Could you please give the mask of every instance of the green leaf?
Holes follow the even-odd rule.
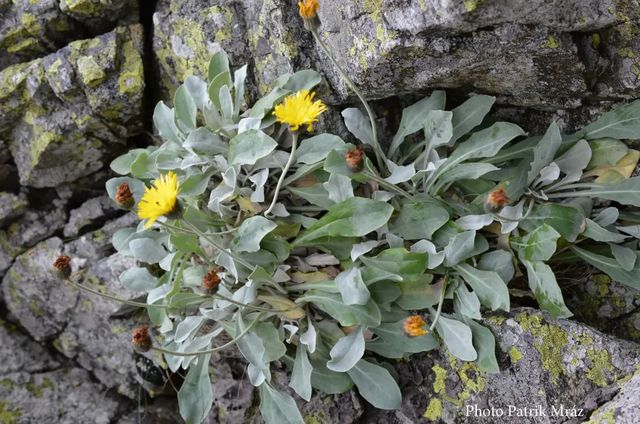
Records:
[[[189,176],[180,183],[180,192],[179,194],[181,197],[186,196],[198,196],[204,193],[208,186],[210,180],[212,176],[212,172],[205,173],[196,173]]]
[[[613,256],[620,265],[625,271],[631,271],[633,270],[638,259],[638,256],[635,251],[627,247],[622,246],[617,244],[610,244],[611,249]]]
[[[327,394],[337,394],[346,392],[353,386],[353,382],[346,373],[339,373],[329,370],[325,365],[327,359],[320,359],[312,357],[311,362],[313,369],[311,376],[311,383],[313,387]]]
[[[475,255],[476,253],[476,240],[477,236],[476,231],[464,231],[453,236],[444,250],[445,256],[445,265],[450,267]]]
[[[407,201],[403,202],[399,216],[391,224],[390,229],[393,233],[398,235],[406,240],[430,239],[434,232],[444,225],[449,219],[449,215],[446,209],[442,207],[433,199],[429,197],[421,197],[411,201]]]
[[[175,109],[175,118],[189,129],[195,129],[196,125],[196,118],[197,110],[195,102],[184,85],[176,90],[174,101]]]
[[[438,169],[434,174],[434,179],[446,173],[451,169],[460,163],[473,159],[492,157],[506,144],[515,138],[525,134],[521,128],[514,124],[502,122],[497,122],[490,127],[475,133],[466,141],[458,145],[451,155]]]
[[[234,96],[234,113],[233,115],[234,121],[237,121],[240,114],[241,110],[245,103],[245,82],[247,75],[247,70],[249,66],[245,65],[238,69],[234,73],[234,87],[235,91]]]
[[[346,144],[340,137],[330,134],[325,133],[303,140],[296,152],[296,159],[298,163],[311,164],[319,162],[325,159],[329,153],[331,151],[338,148],[343,148]]]
[[[370,267],[379,269],[391,274],[398,275],[404,278],[423,274],[427,266],[427,253],[420,253],[410,252],[403,248],[391,248],[383,251],[375,257],[369,257],[361,256],[360,260]]]
[[[235,250],[238,252],[256,252],[260,250],[260,243],[264,237],[272,231],[277,228],[277,224],[262,216],[258,215],[247,219],[242,223],[236,232],[234,241],[235,245]]]
[[[374,340],[366,343],[367,350],[388,358],[399,359],[403,357],[407,353],[414,353],[423,352],[435,349],[439,346],[438,342],[432,332],[422,336],[410,337],[404,332],[404,320],[400,320],[392,323],[384,323],[377,327],[370,329],[379,337]]]
[[[304,421],[298,409],[294,399],[289,395],[273,388],[265,381],[260,387],[260,409],[261,415],[266,424],[304,424]]]
[[[175,123],[174,109],[169,108],[162,100],[155,106],[153,118],[154,124],[159,133],[160,137],[170,142],[173,142],[177,144],[181,144],[181,139],[179,131]],[[127,154],[130,154],[134,151],[131,151]]]
[[[360,360],[352,369],[348,371],[348,374],[356,385],[361,396],[376,408],[385,410],[398,409],[401,405],[402,396],[399,388],[396,382],[388,371],[384,368],[364,360]]]
[[[426,115],[424,123],[424,133],[426,142],[433,148],[449,143],[453,135],[452,120],[452,112],[439,110],[431,110]]]
[[[388,156],[393,156],[400,146],[404,141],[406,137],[422,129],[423,129],[426,116],[429,111],[434,110],[443,110],[445,105],[446,95],[444,91],[434,91],[431,96],[423,99],[403,110],[402,117],[398,130],[393,139],[388,152]]]
[[[211,354],[199,356],[197,364],[191,365],[184,381],[178,393],[178,400],[180,413],[186,424],[200,424],[207,416],[213,404],[213,392],[208,370],[209,361]]]
[[[385,225],[393,212],[393,207],[386,203],[358,197],[355,197],[334,205],[333,205],[324,216],[312,225],[293,242],[292,246],[302,246],[324,237],[361,237]]]
[[[586,228],[583,235],[593,240],[601,242],[606,242],[621,243],[625,241],[628,237],[626,235],[610,231],[604,228],[595,222],[590,219],[586,219]]]
[[[146,268],[133,267],[122,273],[119,278],[122,283],[129,289],[135,291],[148,291],[154,288],[159,284],[156,278],[152,276]]]
[[[473,337],[473,344],[478,354],[476,362],[479,369],[489,373],[496,373],[500,372],[495,352],[495,337],[489,329],[469,319],[465,319],[465,322],[471,329]]]
[[[302,90],[310,90],[322,82],[322,77],[317,71],[310,69],[298,71],[291,75],[286,82],[282,87],[284,89],[289,90],[292,92],[296,92]]]
[[[507,286],[498,273],[494,271],[488,271],[477,269],[465,263],[461,263],[454,267],[462,277],[473,289],[475,293],[483,304],[493,310],[501,309],[505,311],[510,311],[510,300]]]
[[[603,139],[590,140],[590,145],[592,153],[591,159],[588,164],[587,169],[592,169],[610,167],[616,165],[629,151],[628,146],[623,142],[619,140],[611,138],[601,138]]]
[[[370,121],[358,108],[349,108],[342,111],[342,115],[347,129],[359,140],[368,145],[374,145],[373,133]]]
[[[613,184],[593,184],[585,185],[585,190],[566,192],[560,192],[553,194],[564,198],[577,197],[595,197],[603,199],[615,201],[622,204],[640,207],[640,177],[632,177]]]
[[[590,140],[608,137],[619,139],[636,139],[640,131],[640,99],[633,102],[606,113],[593,123],[589,125],[581,131],[586,139]]]
[[[310,401],[312,393],[311,377],[313,368],[308,358],[306,347],[301,343],[299,343],[296,350],[296,355],[289,385],[300,397],[308,402]]]
[[[444,187],[446,184],[464,179],[477,179],[490,172],[500,170],[496,166],[486,163],[473,163],[465,163],[459,164],[451,169],[445,174],[439,177],[438,182],[438,187]]]
[[[127,177],[117,177],[109,179],[105,184],[107,192],[110,198],[115,201],[115,196],[117,189],[117,187],[123,183],[127,183],[132,193],[134,199],[137,203],[141,199],[144,194],[145,190],[145,185],[139,180]]]
[[[365,350],[364,327],[358,325],[357,329],[354,329],[351,333],[340,338],[333,347],[330,352],[331,360],[327,362],[327,368],[336,372],[346,372],[353,368],[362,357]]]
[[[228,147],[228,145],[222,141],[220,137],[207,129],[207,128],[202,127],[194,130],[195,131],[190,132],[184,142],[183,147],[189,151],[197,155],[203,155],[211,157],[219,154],[226,155]]]
[[[563,298],[562,293],[558,285],[553,271],[548,265],[541,261],[535,261],[521,260],[527,270],[529,285],[542,309],[548,312],[555,318],[567,318],[573,315],[566,307]]]
[[[260,338],[264,347],[263,362],[268,363],[280,359],[286,352],[286,347],[280,339],[278,331],[272,322],[262,322],[252,327],[254,328],[250,331]]]
[[[322,184],[319,183],[312,186],[306,187],[300,187],[288,186],[287,189],[289,191],[293,194],[305,200],[314,205],[319,206],[325,209],[329,208],[336,203],[329,199],[329,194],[325,188]]]
[[[552,227],[567,241],[574,242],[579,234],[583,232],[586,224],[584,213],[578,208],[572,206],[552,204],[535,206],[527,218],[520,223],[520,227],[526,231],[530,232],[543,225],[546,224]]]
[[[380,311],[376,304],[370,299],[366,305],[345,305],[342,300],[341,296],[338,294],[314,290],[310,290],[296,300],[296,303],[308,302],[313,304],[337,320],[343,326],[363,325],[373,327],[379,325],[381,320]]]
[[[351,268],[340,273],[335,279],[336,284],[341,294],[343,300],[346,305],[365,305],[368,301],[370,297],[370,293],[362,278],[361,271],[357,268]]]
[[[513,256],[510,252],[503,250],[495,250],[483,254],[479,260],[477,268],[486,271],[495,271],[505,283],[509,283],[513,277],[515,272],[513,261],[514,260]]]
[[[182,343],[195,333],[200,327],[205,319],[203,316],[186,316],[176,327],[174,338],[174,341],[178,343]]]
[[[402,294],[395,302],[404,310],[420,310],[437,304],[442,286],[441,284],[430,284],[433,278],[430,274],[410,279],[406,279],[398,284]]]
[[[496,99],[495,97],[483,95],[475,95],[456,108],[452,110],[453,115],[452,119],[453,127],[453,136],[451,140],[452,144],[477,126],[481,124],[487,114],[490,110]]]
[[[562,137],[559,129],[556,123],[554,121],[549,127],[546,133],[534,148],[533,151],[533,158],[527,179],[527,185],[531,184],[539,175],[541,170],[552,162],[559,147],[562,142]]]
[[[510,243],[512,248],[516,250],[521,260],[534,261],[544,261],[549,260],[556,250],[556,245],[557,241],[561,236],[554,228],[547,224],[543,224],[523,237],[513,236]]]
[[[481,319],[482,317],[480,311],[480,302],[477,295],[475,293],[468,290],[465,284],[460,284],[455,291],[454,304],[454,310],[459,313],[467,317],[474,319]]]
[[[607,274],[614,280],[636,289],[640,289],[640,261],[636,260],[634,268],[629,271],[624,270],[615,259],[594,253],[587,250],[572,246],[571,249],[575,254],[588,263],[597,268],[601,271]]]
[[[263,132],[258,130],[249,130],[235,136],[230,141],[228,160],[231,165],[253,165],[258,160],[270,154],[277,146],[277,142]]]
[[[168,253],[158,241],[151,238],[138,238],[130,241],[129,246],[134,257],[147,263],[152,264],[160,262]]]
[[[208,78],[210,82],[217,76],[222,73],[230,73],[230,69],[229,62],[227,54],[223,51],[219,51],[213,55],[209,63],[208,68]]]
[[[477,358],[477,353],[472,342],[472,332],[468,325],[454,319],[447,318],[441,315],[436,323],[436,327],[444,342],[451,354],[464,361],[475,361]]]

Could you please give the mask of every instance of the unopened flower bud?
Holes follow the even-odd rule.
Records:
[[[347,167],[353,172],[361,172],[363,168],[364,164],[364,160],[365,154],[363,150],[359,147],[349,150],[345,155],[345,159]]]
[[[205,291],[210,294],[217,292],[221,279],[216,269],[212,269],[207,273],[203,279],[202,286]]]
[[[133,207],[135,202],[130,187],[128,183],[124,182],[119,185],[116,190],[115,197],[115,201],[121,208],[129,210]]]
[[[146,325],[135,328],[132,333],[132,343],[137,352],[146,352],[150,350],[152,346],[152,340],[150,335],[148,326]]]
[[[407,335],[411,337],[416,337],[425,335],[429,333],[429,330],[424,327],[426,327],[426,323],[421,316],[417,315],[407,317],[404,321],[404,330]]]
[[[72,272],[71,263],[70,265],[71,259],[69,256],[63,255],[59,255],[56,259],[53,264],[54,273],[61,279],[68,279]]]
[[[499,211],[506,205],[510,202],[510,200],[506,193],[505,189],[501,187],[493,190],[489,193],[484,206],[486,212],[490,213],[494,213]]]
[[[303,18],[304,22],[305,28],[311,31],[312,30],[316,29],[320,26],[320,22],[319,18],[317,14],[320,6],[319,5],[318,0],[303,0],[298,3],[299,11],[300,16]]]

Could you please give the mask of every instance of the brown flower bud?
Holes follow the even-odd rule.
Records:
[[[210,294],[217,292],[221,279],[217,272],[220,271],[216,269],[212,269],[207,273],[203,279],[202,286],[205,291]]]
[[[115,201],[121,208],[129,210],[133,207],[135,202],[130,187],[128,183],[124,182],[119,185],[116,190],[115,197]]]
[[[407,335],[411,337],[416,337],[425,335],[429,333],[429,330],[425,328],[426,323],[421,316],[417,315],[407,317],[404,321],[404,330]]]
[[[70,265],[71,259],[69,256],[63,255],[59,255],[56,259],[53,264],[54,272],[59,278],[64,279],[69,278],[72,272],[71,263]]]
[[[147,325],[143,325],[134,329],[132,333],[132,343],[136,351],[141,352],[146,352],[150,350],[152,346],[152,341],[151,337],[149,333],[149,329]]]
[[[353,172],[361,172],[363,168],[364,162],[365,152],[359,147],[349,150],[345,155],[345,160],[348,168]]]
[[[506,194],[505,188],[500,187],[491,191],[488,196],[485,203],[484,207],[486,212],[490,213],[494,213],[499,211],[506,205],[510,202],[509,198]]]

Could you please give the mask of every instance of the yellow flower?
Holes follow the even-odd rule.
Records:
[[[303,0],[298,3],[300,16],[304,19],[312,19],[316,17],[319,9],[319,5],[318,0]]]
[[[413,315],[406,318],[403,324],[405,333],[411,337],[417,337],[422,336],[428,334],[429,330],[425,329],[426,323],[421,316],[417,315]]]
[[[146,219],[145,228],[149,228],[159,217],[169,214],[176,209],[177,201],[177,197],[179,190],[177,175],[172,172],[168,173],[153,181],[153,187],[146,187],[145,192],[138,206],[138,217],[141,219]]]
[[[275,107],[274,114],[278,122],[288,124],[292,131],[297,131],[302,126],[307,125],[307,131],[313,131],[313,123],[318,121],[317,117],[323,112],[327,110],[326,105],[320,100],[313,101],[315,93],[308,90],[302,90],[285,98],[283,102]]]

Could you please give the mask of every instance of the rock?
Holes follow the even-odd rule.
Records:
[[[20,333],[20,330],[13,324],[0,320],[0,345],[4,346],[0,353],[0,377],[7,374],[18,372],[35,373],[53,369],[60,367],[60,362],[51,356],[42,346]]]
[[[596,410],[591,416],[588,422],[592,424],[606,423],[627,424],[632,424],[636,423],[640,414],[640,372],[636,372],[629,380],[621,383],[621,389],[612,400],[606,403]]]
[[[57,237],[50,238],[18,257],[5,276],[2,287],[6,303],[12,318],[19,322],[35,340],[51,342],[56,349],[88,370],[104,385],[133,399],[137,399],[140,381],[137,376],[136,361],[130,341],[131,329],[145,322],[141,317],[121,318],[110,318],[122,306],[115,301],[81,291],[58,279],[51,272],[52,263],[59,254],[66,254],[72,257],[73,280],[98,291],[111,293],[124,298],[134,298],[136,294],[125,289],[119,282],[119,275],[127,269],[135,265],[135,260],[118,255],[112,255],[111,237],[116,230],[132,222],[134,215],[128,215],[106,225],[103,229],[85,235],[66,245]]]
[[[33,422],[71,424],[89,422],[100,424],[110,424],[119,414],[120,404],[109,395],[104,393],[104,388],[93,382],[89,373],[79,368],[67,367],[48,372],[30,374],[26,372],[18,372],[2,376],[0,387],[0,418],[3,423],[29,423]]]
[[[65,237],[73,237],[83,232],[83,228],[99,226],[103,222],[112,218],[117,215],[121,211],[109,197],[105,195],[88,200],[78,208],[71,211],[68,223],[64,227],[64,233]]]
[[[5,163],[0,165],[0,190],[5,191],[15,191],[19,189],[19,179],[16,167],[11,164]]]
[[[0,70],[10,65],[43,56],[64,46],[70,41],[106,32],[118,25],[129,24],[137,22],[138,10],[137,2],[130,0],[97,1],[89,0],[1,0],[0,5]]]
[[[504,423],[556,422],[550,419],[531,417],[506,416],[509,405],[534,409],[539,405],[548,415],[561,407],[582,409],[582,421],[601,404],[609,400],[620,387],[620,379],[633,373],[640,356],[640,346],[608,336],[576,322],[550,319],[547,315],[532,309],[523,308],[513,311],[505,317],[497,316],[484,320],[496,337],[501,373],[489,374],[480,371],[474,363],[461,362],[443,351],[412,356],[410,360],[397,363],[403,395],[403,405],[399,411],[383,411],[369,408],[363,419],[368,423],[403,423],[428,421],[447,423],[477,423],[479,418],[467,414],[467,407],[503,409],[505,413]]]
[[[606,333],[625,339],[640,342],[640,291],[611,280],[607,275],[596,273],[584,279],[579,279],[579,284],[569,286],[565,291],[565,297],[567,305],[574,313],[576,318]]]
[[[52,235],[58,230],[62,228],[66,220],[66,212],[59,207],[49,211],[37,211],[29,210],[20,218],[6,229],[0,230],[0,277],[4,275],[4,271],[10,266],[15,257],[42,240]]]
[[[100,169],[124,148],[123,138],[141,132],[142,97],[144,85],[141,51],[142,37],[140,26],[135,25],[130,27],[122,27],[94,39],[76,41],[55,53],[31,62],[11,66],[0,73],[0,137],[9,137],[11,151],[19,172],[21,184],[36,187],[54,187],[93,173]]]
[[[248,58],[245,45],[245,27],[242,21],[242,11],[237,1],[231,0],[216,1],[214,6],[194,0],[160,0],[153,16],[153,51],[160,76],[160,82],[164,98],[172,98],[174,90],[191,74],[206,78],[209,61],[212,55],[223,49],[229,54],[233,64],[240,66],[246,63]]]
[[[59,9],[57,0],[47,0],[39,1],[19,0],[15,1],[4,0],[0,2],[0,70],[10,65],[44,55],[52,50],[63,46],[66,38],[71,36],[80,29],[77,23]]]
[[[28,203],[25,195],[16,195],[12,193],[4,192],[0,192],[0,228],[3,227],[23,214],[26,210]]]

